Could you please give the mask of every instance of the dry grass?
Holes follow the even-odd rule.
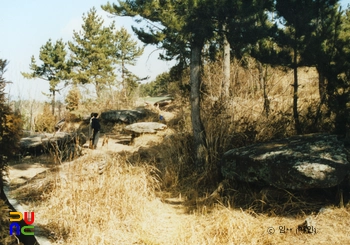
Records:
[[[316,233],[312,234],[303,234],[296,232],[297,228],[305,219],[305,217],[269,217],[241,210],[233,210],[229,208],[218,207],[208,214],[205,210],[200,214],[193,215],[189,223],[183,225],[183,229],[173,244],[267,244],[347,244],[350,238],[350,233],[347,227],[350,223],[350,216],[349,209],[337,209],[329,208],[316,218]],[[279,226],[285,226],[285,229],[292,228],[292,230],[285,233],[280,233]],[[268,229],[274,231],[274,234],[269,234]]]
[[[58,172],[51,171],[34,178],[28,188],[22,190],[17,198],[25,197],[37,191],[42,193],[42,198],[32,198],[29,204],[36,213],[36,224],[45,228],[56,244],[126,244],[157,244],[161,245],[204,244],[326,244],[347,244],[350,238],[350,234],[348,228],[350,224],[350,205],[344,208],[328,207],[317,205],[317,211],[321,206],[325,210],[316,217],[315,213],[311,215],[316,222],[316,234],[306,234],[296,233],[296,229],[305,219],[309,215],[303,214],[295,215],[288,212],[292,207],[304,205],[305,210],[316,204],[303,202],[298,196],[285,195],[286,200],[279,203],[271,198],[273,194],[265,190],[254,194],[251,189],[249,194],[249,207],[242,209],[239,198],[243,200],[245,196],[231,195],[237,200],[221,198],[206,203],[207,198],[200,198],[200,194],[188,191],[181,198],[173,199],[166,198],[160,187],[166,180],[159,181],[158,172],[155,168],[142,161],[142,157],[131,164],[128,159],[117,154],[112,155],[97,151],[90,151],[90,153],[72,162],[63,164]],[[277,212],[259,212],[262,202]],[[148,141],[151,137],[147,136],[138,139],[145,144],[148,142],[151,151],[153,144]],[[280,233],[279,226],[292,227],[292,232]],[[275,234],[268,234],[270,227],[274,228]],[[153,138],[154,142],[159,143],[159,135]],[[161,194],[162,198],[157,198],[157,194]],[[40,185],[47,189],[40,189]],[[217,203],[225,203],[227,207],[223,205]]]
[[[147,146],[146,151],[153,153],[153,158],[147,154],[143,154],[149,163],[154,164],[161,170],[163,183],[167,188],[183,192],[194,189],[202,194],[211,190],[217,185],[220,160],[223,153],[230,149],[268,140],[287,137],[295,134],[292,112],[293,72],[266,67],[266,88],[270,109],[268,117],[264,112],[264,100],[258,72],[251,59],[246,68],[240,66],[239,62],[233,63],[231,71],[232,82],[231,80],[232,95],[229,100],[223,100],[219,97],[222,78],[221,65],[216,63],[207,65],[203,79],[202,92],[203,96],[202,105],[202,118],[205,129],[207,146],[205,171],[197,175],[192,167],[193,154],[192,145],[192,132],[189,101],[177,99],[172,107],[176,113],[166,124],[175,131],[166,136],[162,142],[151,148]],[[299,68],[299,109],[300,119],[305,133],[312,133],[331,129],[331,118],[320,120],[318,124],[314,124],[316,112],[319,102],[317,72],[312,68]],[[161,114],[168,112],[166,107],[156,113]]]
[[[50,231],[54,238],[56,244],[165,244],[169,245],[196,244],[309,244],[337,244],[348,244],[350,233],[348,229],[350,222],[350,206],[343,208],[327,207],[318,215],[311,215],[315,221],[316,233],[310,234],[297,233],[296,229],[305,219],[308,215],[269,215],[255,212],[251,209],[227,208],[219,204],[206,206],[201,205],[191,212],[186,212],[186,203],[182,199],[172,202],[161,202],[155,195],[155,191],[158,187],[158,180],[153,169],[148,166],[131,166],[116,156],[112,157],[100,154],[91,154],[68,165],[63,165],[61,172],[61,180],[48,195],[49,198],[40,204],[36,203],[35,210],[38,223]],[[285,233],[280,233],[279,225],[293,230]],[[101,166],[105,166],[104,171],[101,175],[98,173]],[[275,234],[268,234],[272,227]]]
[[[49,171],[32,179],[28,185],[17,189],[16,197],[29,205],[35,211],[37,224],[45,228],[56,244],[126,244],[171,245],[194,244],[260,244],[264,245],[281,244],[348,244],[350,240],[350,204],[342,208],[333,207],[331,201],[326,201],[324,196],[292,192],[270,188],[257,188],[250,186],[238,186],[234,183],[229,183],[221,195],[210,195],[217,186],[218,163],[223,152],[231,148],[295,134],[292,119],[292,73],[268,68],[267,92],[270,103],[270,113],[267,118],[263,112],[263,95],[258,83],[258,74],[252,64],[247,69],[239,67],[239,63],[234,63],[232,71],[232,85],[234,89],[230,101],[221,101],[219,97],[221,76],[221,68],[216,65],[208,66],[203,81],[202,91],[204,95],[202,103],[203,121],[206,131],[208,149],[206,153],[207,165],[204,173],[196,173],[192,166],[192,143],[190,114],[188,101],[179,100],[171,107],[157,110],[146,119],[157,122],[159,113],[165,115],[169,129],[156,135],[144,135],[136,138],[134,144],[123,152],[113,153],[106,150],[90,151],[84,156],[69,163],[64,163],[55,171]],[[300,69],[300,78],[299,110],[305,132],[312,130],[322,130],[330,126],[324,120],[315,128],[312,123],[316,108],[319,102],[316,75],[314,71]],[[316,234],[297,234],[296,229],[310,215],[315,221]],[[106,124],[105,130],[120,132],[121,128]],[[280,234],[280,225],[293,230]],[[274,234],[269,234],[268,231],[274,230]]]
[[[63,166],[59,174],[60,180],[48,195],[49,196],[47,201],[36,206],[38,221],[48,229],[54,232],[55,239],[66,244],[81,244],[81,240],[86,244],[121,244],[126,241],[137,240],[139,230],[139,220],[142,220],[145,213],[151,202],[154,197],[154,189],[158,184],[154,170],[148,166],[131,166],[117,156],[110,156],[105,154],[91,153],[69,164]],[[56,178],[53,174],[52,178]]]

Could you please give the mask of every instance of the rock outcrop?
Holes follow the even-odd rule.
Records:
[[[221,171],[224,177],[228,179],[236,179],[246,182],[254,182],[259,184],[276,186],[277,188],[294,189],[326,188],[335,186],[342,182],[347,174],[350,174],[350,164],[348,161],[348,153],[344,146],[343,142],[339,141],[335,135],[323,134],[312,134],[310,135],[296,136],[284,139],[258,144],[248,146],[227,151],[224,155],[221,164]]]
[[[169,96],[163,96],[161,97],[148,97],[142,98],[145,104],[147,104],[157,106],[164,106],[170,104],[174,99],[173,97]]]
[[[125,128],[126,131],[129,131],[133,133],[139,133],[137,134],[146,133],[155,133],[159,130],[162,130],[166,128],[167,127],[165,124],[154,122],[139,122],[141,123],[136,123],[129,125],[128,124]]]
[[[101,115],[101,119],[106,121],[116,123],[120,122],[124,123],[128,123],[128,124],[136,122],[140,120],[146,116],[146,114],[144,110],[109,110],[111,111],[102,112]]]
[[[42,152],[44,149],[44,147],[43,142],[47,141],[47,135],[45,134],[35,134],[21,139],[20,142],[20,148],[23,155],[29,154],[33,154],[36,155],[42,153]]]
[[[82,133],[78,135],[76,133],[58,132],[54,134],[45,133],[32,135],[21,139],[20,144],[21,155],[39,155],[46,152],[49,152],[52,147],[56,147],[61,150],[66,150],[76,146],[77,141],[78,139],[80,146],[86,142],[86,137]]]

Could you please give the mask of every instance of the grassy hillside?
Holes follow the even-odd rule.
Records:
[[[348,228],[350,224],[350,205],[343,208],[339,208],[324,200],[306,199],[300,195],[283,190],[265,188],[257,192],[254,188],[235,190],[231,197],[202,195],[189,185],[183,187],[183,192],[165,186],[169,180],[162,178],[160,172],[149,162],[144,161],[145,154],[140,147],[140,141],[146,148],[159,141],[160,136],[148,136],[139,138],[134,149],[116,149],[111,145],[96,151],[89,151],[85,156],[38,175],[27,184],[18,188],[14,193],[20,201],[36,212],[36,224],[44,228],[55,244],[190,244],[291,244],[295,243],[316,244],[346,244],[350,237]],[[298,226],[310,215],[314,221],[316,231],[310,235],[297,232]],[[280,234],[280,226],[293,229]],[[317,214],[322,207],[322,213]]]
[[[54,244],[154,244],[302,244],[347,244],[350,239],[350,204],[340,209],[335,189],[304,192],[295,192],[226,181],[220,183],[218,164],[223,153],[232,148],[295,134],[292,115],[292,72],[266,68],[266,97],[260,84],[258,71],[254,68],[243,68],[236,64],[232,65],[232,93],[229,100],[222,101],[218,95],[222,73],[218,64],[207,65],[202,88],[202,116],[207,136],[206,169],[198,174],[192,166],[192,146],[189,98],[185,90],[174,95],[175,103],[163,108],[149,107],[153,114],[145,120],[156,121],[159,114],[164,116],[168,129],[153,135],[141,135],[130,147],[117,144],[111,139],[108,145],[94,151],[86,149],[84,156],[61,165],[49,165],[51,170],[39,174],[22,185],[14,185],[13,194],[25,205],[35,211],[37,224],[44,228]],[[313,69],[300,69],[299,110],[304,133],[330,131],[334,128],[332,114],[326,114],[326,107],[320,107],[321,115],[316,126],[314,122],[319,103],[317,75]],[[298,225],[302,224],[310,216],[316,226],[312,234],[297,233]],[[120,130],[120,126],[102,125],[106,134]],[[28,163],[43,163],[41,158],[31,158]],[[284,233],[279,232],[281,226],[290,229]],[[268,116],[263,104],[267,102],[269,107]],[[189,82],[186,78],[179,82],[184,86]]]

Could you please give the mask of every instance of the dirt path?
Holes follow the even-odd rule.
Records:
[[[253,212],[246,212],[241,209],[231,210],[223,209],[216,213],[209,214],[206,209],[200,210],[194,215],[189,214],[183,204],[183,199],[179,198],[153,198],[140,212],[140,216],[134,216],[123,225],[119,235],[112,235],[113,242],[95,244],[120,244],[124,245],[135,244],[141,245],[149,244],[166,245],[189,244],[311,244],[325,244],[328,240],[335,244],[348,244],[350,234],[348,230],[350,217],[347,209],[338,209],[326,207],[326,211],[317,218],[317,234],[287,235],[277,232],[273,235],[267,233],[267,229],[272,228],[278,232],[280,225],[296,228],[305,220],[301,217],[294,218],[289,216],[275,216],[257,215]],[[11,165],[9,169],[9,179],[12,183],[23,184],[30,187],[32,182],[45,178],[45,171],[58,166],[50,163],[48,157],[41,157],[24,159],[16,164]],[[124,151],[132,153],[137,151],[140,147],[147,148],[147,143],[156,142],[160,140],[162,136],[152,135],[140,139],[132,146],[117,144],[114,140],[110,140],[107,146],[102,147],[100,142],[97,150],[83,149],[88,154],[111,154]],[[65,173],[75,162],[62,163],[60,174],[62,180]],[[59,237],[54,244],[63,244]],[[87,166],[97,168],[97,164]],[[53,231],[51,228],[46,235]],[[43,180],[42,185],[47,184]]]
[[[148,221],[151,220],[154,222],[145,224],[144,230],[150,233],[148,235],[152,240],[153,244],[162,244],[166,245],[171,244],[175,244],[175,239],[178,239],[179,234],[182,234],[184,232],[181,232],[184,226],[190,220],[191,216],[185,213],[185,209],[181,204],[183,200],[176,198],[166,199],[165,202],[159,202],[155,213],[149,214],[153,216],[148,219]],[[171,202],[165,203],[171,200]]]
[[[180,233],[184,223],[191,217],[185,213],[185,209],[182,205],[183,200],[180,198],[169,198],[162,201],[158,198],[153,201],[156,208],[146,214],[146,218],[141,227],[141,236],[140,244],[146,244],[152,241],[152,244],[174,244],[174,238]],[[52,164],[47,156],[41,156],[39,157],[27,157],[19,162],[13,163],[9,166],[9,173],[8,180],[11,186],[21,185],[22,186],[30,184],[31,179],[40,174],[44,174],[57,165]],[[148,145],[146,141],[157,141],[159,136],[153,135],[153,137],[148,136],[144,138],[142,144],[137,143],[132,146],[127,145],[117,144],[115,140],[111,139],[109,140],[108,145],[102,146],[102,137],[96,150],[85,149],[82,151],[86,154],[97,154],[101,153],[110,154],[126,151],[131,153],[137,151],[140,146]],[[65,170],[71,164],[75,164],[73,162],[62,163],[60,174],[61,178],[64,178]],[[28,207],[22,203],[23,209]]]
[[[58,166],[52,163],[50,157],[42,155],[44,156],[34,157],[28,156],[22,159],[15,162],[10,163],[8,181],[12,184],[22,184],[29,181],[38,174],[47,171],[53,167]],[[93,151],[97,153],[116,153],[124,151],[129,152],[133,152],[137,150],[137,147],[127,145],[117,144],[116,140],[110,139],[108,145],[102,146],[102,136],[99,141],[97,149]],[[84,154],[91,152],[92,150],[84,148],[83,151]],[[63,163],[63,165],[67,163]]]

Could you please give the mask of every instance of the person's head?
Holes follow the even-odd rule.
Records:
[[[94,115],[93,113],[94,117],[98,118],[96,117],[98,117],[98,113],[94,113]]]

